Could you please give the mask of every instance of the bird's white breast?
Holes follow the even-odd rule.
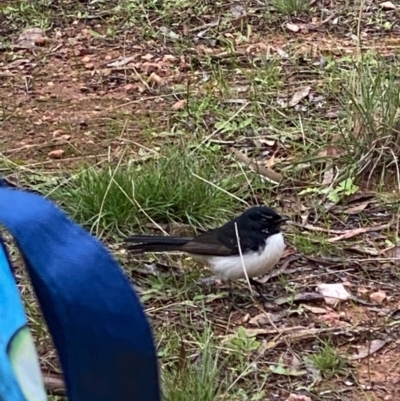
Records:
[[[265,248],[259,251],[247,252],[243,255],[243,261],[240,255],[234,256],[219,256],[207,257],[206,260],[214,272],[226,280],[235,280],[245,277],[244,270],[245,267],[248,277],[252,277],[261,276],[269,272],[277,264],[281,257],[285,248],[284,239],[282,233],[278,233],[267,238]]]

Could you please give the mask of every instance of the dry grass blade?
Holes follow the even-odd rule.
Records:
[[[61,375],[50,374],[42,372],[44,382],[47,392],[50,394],[58,396],[66,396],[66,390],[64,381]]]

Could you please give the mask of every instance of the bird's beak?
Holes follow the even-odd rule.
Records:
[[[289,217],[285,215],[281,215],[280,218],[281,219],[277,221],[277,224],[282,224],[286,222],[287,221],[291,220],[290,217]]]

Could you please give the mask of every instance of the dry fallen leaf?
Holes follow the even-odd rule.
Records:
[[[41,46],[45,44],[48,39],[45,35],[43,30],[40,28],[30,28],[25,30],[24,30],[18,38],[17,41],[18,46],[20,46],[26,48],[31,48],[37,46]]]
[[[287,23],[286,28],[287,26],[287,29],[291,31],[296,33],[297,32],[301,29],[300,28],[299,26],[295,24]]]
[[[184,109],[186,107],[187,101],[186,99],[182,99],[173,104],[171,108],[176,111]]]
[[[164,81],[163,80],[160,76],[153,72],[153,74],[152,72],[149,78],[149,82],[154,82],[158,84],[160,84]]]
[[[327,186],[331,184],[333,182],[334,178],[334,172],[333,168],[327,169],[324,173],[322,184],[322,185]]]
[[[135,57],[131,57],[133,56],[129,57],[125,57],[121,59],[119,59],[108,64],[107,63],[107,67],[112,67],[116,68],[124,66],[128,64],[132,61],[134,61]]]
[[[341,321],[340,319],[340,315],[337,313],[333,311],[330,312],[324,315],[318,317],[318,320],[330,327],[343,327],[349,325],[345,321]]]
[[[389,249],[385,252],[388,258],[393,258],[393,262],[397,265],[399,265],[400,263],[400,246],[395,246]]]
[[[364,295],[368,293],[369,292],[367,288],[363,287],[357,287],[357,294],[360,295]]]
[[[270,168],[274,167],[275,163],[276,165],[277,163],[276,159],[274,155],[273,155],[265,162],[265,166],[268,168]]]
[[[174,62],[176,61],[176,57],[172,55],[166,54],[168,55],[164,55],[162,61],[165,62]]]
[[[384,2],[379,4],[380,7],[384,10],[395,10],[396,8],[396,6],[390,1],[386,1]]]
[[[279,48],[276,49],[276,50],[278,54],[281,58],[285,59],[289,58],[288,52],[287,54],[283,49]]]
[[[57,149],[49,152],[48,155],[51,159],[60,159],[64,155],[65,151],[61,149]]]
[[[304,395],[290,394],[290,396],[285,400],[288,401],[312,401],[310,397]]]
[[[371,301],[377,304],[380,304],[384,302],[384,301],[387,297],[386,293],[383,291],[376,291],[378,292],[371,293],[369,297]]]
[[[175,33],[175,32],[164,26],[163,26],[159,28],[160,33],[161,33],[166,36],[173,40],[177,40],[180,39],[180,35]]]
[[[148,61],[152,60],[154,57],[154,55],[149,53],[147,53],[147,54],[141,57],[141,59]]]
[[[385,346],[386,342],[382,340],[372,340],[370,344],[368,346],[360,348],[358,354],[349,357],[350,360],[354,360],[366,358],[368,356],[378,351]]]
[[[293,107],[297,105],[298,103],[309,95],[311,88],[310,86],[307,86],[294,93],[290,101],[289,102],[289,107]]]
[[[55,138],[62,136],[64,133],[64,131],[60,129],[56,130],[55,130],[52,135],[54,139]]]
[[[264,144],[265,145],[269,147],[272,147],[276,145],[276,139],[262,138],[255,138],[254,140],[254,144],[255,144],[257,148],[262,148]]]
[[[338,147],[331,144],[328,144],[326,148],[326,155],[331,157],[332,158],[337,158],[344,154],[345,153],[343,149],[341,149]],[[332,141],[340,141],[340,138],[336,138],[332,137]]]
[[[317,307],[305,304],[301,304],[301,308],[302,307],[307,310],[315,314],[325,314],[329,311],[326,309],[321,307]]]
[[[364,210],[369,204],[371,202],[367,201],[357,205],[351,206],[341,211],[342,212],[348,214],[357,214]]]
[[[331,306],[335,307],[340,300],[345,301],[352,297],[342,284],[338,283],[331,284],[327,284],[323,283],[318,285],[317,288],[323,296],[326,303]]]
[[[232,18],[231,22],[233,26],[239,26],[244,23],[247,18],[247,14],[245,9],[244,8],[244,7],[239,4],[234,4],[230,7]]]
[[[277,314],[269,313],[266,312],[255,316],[249,320],[250,324],[258,326],[267,325],[271,326],[271,322],[275,323],[280,321],[288,316],[288,312],[276,313]]]
[[[339,115],[339,110],[329,110],[325,113],[325,117],[331,119],[336,119]]]

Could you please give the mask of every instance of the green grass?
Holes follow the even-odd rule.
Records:
[[[184,148],[170,147],[142,162],[132,162],[128,164],[110,165],[98,168],[90,167],[76,173],[70,181],[53,192],[50,196],[59,201],[67,211],[73,215],[75,219],[95,229],[97,233],[102,231],[136,229],[152,221],[159,223],[168,223],[173,222],[189,224],[197,228],[204,228],[218,225],[246,206],[245,202],[238,199],[246,198],[247,188],[252,179],[257,184],[258,177],[246,176],[235,164],[224,166],[223,156],[220,152],[206,151],[192,153],[189,147]]]
[[[161,360],[164,361],[162,371],[163,393],[163,401],[179,400],[179,401],[202,400],[208,401],[223,400],[228,401],[232,399],[258,401],[264,399],[267,393],[264,387],[269,373],[259,372],[255,374],[253,365],[249,362],[250,358],[260,347],[260,343],[252,336],[246,335],[244,328],[240,327],[230,340],[222,343],[215,335],[213,329],[208,322],[209,316],[201,313],[205,322],[203,330],[196,330],[190,325],[184,330],[175,328],[171,329],[171,324],[168,325],[169,329],[160,330],[160,339],[168,339],[160,344]],[[245,379],[256,377],[250,388],[244,388]],[[185,322],[185,316],[180,321]]]
[[[308,0],[272,0],[271,5],[279,12],[283,14],[294,15],[308,10],[310,6],[310,1]]]
[[[355,175],[361,175],[369,181],[375,176],[379,177],[379,185],[384,185],[385,175],[394,173],[396,177],[397,187],[400,188],[400,176],[397,158],[400,148],[399,136],[400,132],[400,94],[397,89],[398,83],[398,72],[400,65],[399,60],[389,63],[378,56],[374,57],[367,53],[356,67],[350,77],[354,80],[348,100],[349,110],[348,122],[352,125],[347,131],[347,135],[343,133],[343,139],[349,153],[354,156],[352,166]]]
[[[196,400],[213,401],[219,398],[222,394],[222,390],[226,383],[221,384],[219,380],[223,369],[220,353],[215,344],[210,328],[206,328],[201,336],[197,336],[192,340],[189,348],[187,343],[182,340],[178,341],[174,350],[173,355],[178,356],[178,360],[174,368],[165,365],[162,371],[163,387],[163,401],[183,401]]]

